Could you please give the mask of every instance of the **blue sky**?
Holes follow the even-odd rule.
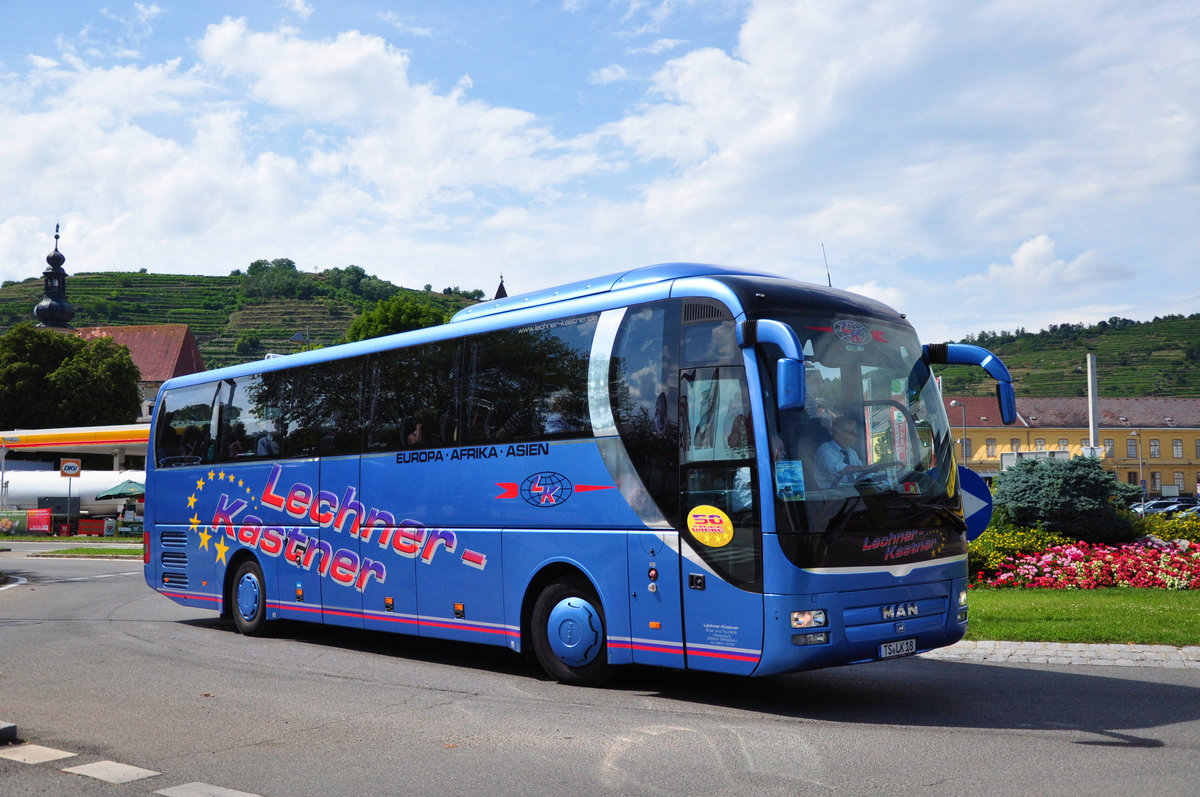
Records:
[[[824,284],[823,244],[835,286],[866,293],[908,314],[925,340],[954,339],[976,331],[1200,312],[1200,3],[1136,0],[915,0],[909,3],[759,0],[354,1],[98,3],[0,0],[0,280],[38,276],[60,221],[67,272],[120,271],[226,274],[259,258],[291,257],[304,271],[356,264],[399,285],[493,289],[502,273],[510,294],[663,261],[695,261],[740,266]]]

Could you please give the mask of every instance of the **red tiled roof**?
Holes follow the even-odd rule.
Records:
[[[203,371],[204,365],[194,336],[187,324],[166,324],[160,325],[92,327],[78,329],[77,334],[86,339],[108,337],[128,348],[134,363],[141,373],[141,382],[161,382],[171,377]]]
[[[1098,401],[1098,426],[1112,428],[1200,428],[1200,399],[1186,398],[1126,397],[1118,398],[1100,397]],[[1019,418],[1014,426],[1026,428],[1085,428],[1089,426],[1087,397],[1043,398],[1018,396],[1016,404]],[[971,428],[1002,426],[995,397],[964,397],[944,396],[943,400],[952,426],[959,427],[963,424],[963,408],[966,410],[966,427]],[[956,400],[961,406],[949,406]]]

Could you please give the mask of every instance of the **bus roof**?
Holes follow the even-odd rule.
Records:
[[[610,274],[560,286],[482,303],[462,309],[451,318],[451,323],[484,317],[603,293],[629,289],[640,286],[688,277],[733,275],[771,277],[777,276],[761,272],[750,272],[718,266],[694,263],[663,263]]]

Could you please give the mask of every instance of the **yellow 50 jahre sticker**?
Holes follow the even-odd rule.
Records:
[[[700,505],[691,510],[688,514],[687,526],[689,531],[697,541],[709,547],[721,547],[730,543],[734,534],[733,524],[729,516],[719,508],[709,505]]]

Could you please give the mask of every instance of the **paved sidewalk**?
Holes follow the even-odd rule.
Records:
[[[1104,666],[1128,666],[1200,669],[1200,645],[1177,648],[1173,646],[993,641],[962,641],[952,646],[921,654],[923,657],[957,661],[999,663],[1025,663]]]

